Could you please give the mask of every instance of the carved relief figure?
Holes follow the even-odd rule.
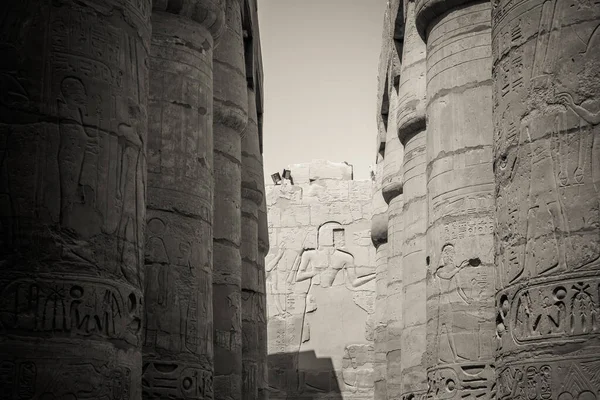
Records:
[[[594,84],[600,81],[600,66],[597,61],[597,52],[600,51],[600,25],[594,31],[589,40],[585,53],[583,53],[581,62],[585,65],[585,71],[584,84]],[[558,100],[570,108],[585,121],[591,125],[596,125],[600,124],[600,106],[596,100],[586,101],[580,104],[575,104],[573,97],[570,93],[564,92],[557,95]],[[590,110],[589,107],[597,108],[597,111]]]
[[[473,358],[473,352],[474,342],[462,340],[457,345],[455,337],[458,333],[464,338],[465,332],[463,332],[465,326],[478,326],[480,319],[475,309],[471,305],[475,299],[465,292],[465,283],[461,281],[461,272],[468,268],[479,267],[480,259],[471,259],[463,261],[457,266],[455,260],[455,250],[453,245],[447,243],[442,249],[439,265],[433,275],[439,289],[439,309],[437,325],[437,335],[438,339],[437,346],[438,361],[449,363],[467,360],[477,360],[480,352],[476,351]],[[479,340],[478,332],[467,332],[468,337],[474,340]]]
[[[278,267],[281,260],[285,252],[285,243],[282,242],[277,253],[266,265],[266,271],[267,275],[266,278],[267,292],[272,298],[278,315],[285,313],[285,292],[282,292],[280,288],[279,277],[280,279]]]
[[[331,241],[323,238],[322,234],[328,230],[328,224],[341,225],[337,223],[325,223],[319,229],[319,233],[317,239],[318,248],[315,250],[305,250],[302,254],[295,278],[296,283],[311,279],[311,284],[318,284],[323,287],[331,287],[340,272],[345,271],[344,283],[349,284],[353,288],[359,287],[375,278],[375,273],[371,273],[363,276],[357,276],[354,264],[354,257],[349,253],[341,249],[344,245],[343,236],[339,236],[335,234],[336,230],[333,230],[334,234]]]

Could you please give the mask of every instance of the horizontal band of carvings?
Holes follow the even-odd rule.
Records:
[[[192,363],[184,363],[177,361],[157,360],[143,363],[142,390],[144,398],[213,399],[213,371],[208,367]]]
[[[533,345],[537,347],[545,345],[552,346],[559,343],[588,341],[592,336],[600,337],[600,277],[597,270],[584,272],[564,274],[559,276],[535,278],[500,291],[497,295],[497,332],[501,346],[500,354],[520,346]]]
[[[445,400],[465,398],[491,399],[492,389],[495,385],[495,371],[492,362],[466,362],[458,364],[444,364],[428,369],[427,373],[428,389],[428,398],[434,398],[438,400]]]
[[[121,341],[136,347],[141,339],[142,291],[126,283],[115,282],[111,279],[103,279],[88,277],[68,277],[36,276],[35,279],[22,278],[3,284],[0,294],[0,332],[7,335],[34,336],[49,338],[75,338],[95,340],[112,340]]]
[[[598,349],[586,352],[587,356],[579,356],[573,357],[562,354],[552,358],[538,357],[524,360],[521,353],[518,361],[508,362],[504,361],[498,364],[497,369],[498,373],[496,386],[497,400],[508,400],[522,398],[548,400],[552,399],[565,400],[573,400],[578,399],[583,400],[594,399],[600,384],[600,377],[597,373],[600,369],[600,360],[597,355]]]
[[[9,357],[2,355],[1,369],[2,385],[2,398],[37,399],[43,398],[60,399],[74,398],[72,393],[85,393],[86,398],[95,399],[130,399],[130,392],[136,390],[131,386],[140,379],[135,379],[136,372],[136,368],[130,364],[99,361],[94,357],[94,353],[87,348],[77,357],[52,357],[28,357],[20,355],[14,359],[13,356],[19,353],[20,349],[13,349],[13,354]],[[131,364],[141,360],[141,353],[136,357],[129,356]],[[37,353],[50,354],[38,347]],[[60,354],[59,348],[53,347],[54,354]]]

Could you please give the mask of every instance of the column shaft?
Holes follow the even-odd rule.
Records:
[[[215,178],[214,219],[213,305],[214,309],[215,382],[215,399],[238,400],[242,398],[242,299],[241,294],[242,263],[240,254],[241,224],[242,219],[241,206],[241,134],[246,127],[248,102],[242,29],[242,14],[240,0],[227,0],[225,29],[214,54],[214,75],[215,79],[214,94],[214,174]]]
[[[259,254],[258,231],[258,211],[263,199],[263,191],[262,168],[257,118],[256,97],[254,90],[248,88],[248,123],[242,139],[242,244],[241,248],[242,266],[242,333],[243,399],[254,400],[258,399],[258,367],[261,349],[259,345],[259,324],[265,323],[263,305],[260,298],[263,293],[263,288],[264,270],[259,269],[258,260]]]
[[[150,62],[150,83],[146,255],[143,393],[146,400],[161,397],[176,399],[213,398],[212,287],[212,216],[213,205],[212,66],[213,38],[211,32],[200,23],[181,15],[176,15],[155,9],[152,18],[153,29]]]
[[[437,4],[446,5],[445,9],[434,10],[439,16],[428,20],[425,26],[427,61],[427,192],[428,211],[427,258],[429,265],[427,276],[427,358],[429,394],[441,399],[470,396],[486,399],[492,398],[495,378],[492,359],[494,323],[493,300],[493,275],[494,181],[492,169],[491,80],[491,45],[490,41],[491,7],[489,1],[463,2],[456,8],[456,1],[421,0],[416,2],[417,26],[427,18]]]
[[[150,35],[150,0],[105,1],[101,6],[72,1],[54,2],[32,0],[2,2],[0,6],[0,187],[1,230],[0,249],[0,314],[3,399],[46,399],[79,397],[141,399],[141,335],[143,270],[142,266],[145,211],[146,160],[145,156],[148,80],[147,64]]]
[[[425,114],[426,98],[426,51],[425,44],[415,28],[415,1],[408,1],[406,5],[402,61],[398,86],[398,107],[395,116],[398,129],[397,135],[404,148],[404,154],[402,187],[404,203],[402,213],[404,223],[403,250],[403,285],[402,298],[403,328],[401,336],[402,357],[401,362],[402,388],[402,399],[420,398],[425,394],[427,386],[425,358],[426,348],[426,277],[427,271],[426,254],[427,206],[426,150]]]
[[[600,301],[600,218],[599,207],[600,167],[600,146],[598,142],[600,131],[600,10],[597,3],[569,0],[525,0],[517,2],[495,1],[492,30],[494,65],[494,154],[497,202],[496,264],[499,290],[496,297],[498,348],[497,355],[498,399],[512,399],[527,393],[528,398],[555,399],[595,399],[600,393],[600,382],[597,378],[598,355],[600,350],[600,320],[598,316]]]

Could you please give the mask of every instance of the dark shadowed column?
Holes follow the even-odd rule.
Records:
[[[212,100],[213,91],[212,70],[213,39],[220,32],[223,21],[223,4],[210,1],[155,1],[152,19],[153,28],[150,63],[150,81],[148,167],[145,304],[143,393],[145,399],[166,398],[173,399],[213,399],[212,286],[212,253],[213,165]]]
[[[98,398],[141,399],[141,335],[143,267],[142,263],[145,210],[146,161],[145,156],[151,4],[149,0],[129,0],[96,2],[27,0],[0,2],[0,353],[2,371],[0,397],[4,399],[45,399]]]
[[[415,1],[410,1],[406,3],[402,60],[399,81],[397,85],[398,106],[395,115],[398,131],[397,135],[404,148],[403,171],[403,192],[404,202],[402,216],[404,222],[403,251],[403,282],[402,301],[403,327],[401,335],[402,357],[401,361],[402,389],[402,399],[423,398],[427,388],[425,357],[426,349],[426,277],[427,271],[426,254],[427,203],[425,108],[426,104],[426,51],[425,44],[415,28]]]
[[[598,2],[565,0],[535,0],[505,1],[494,1],[492,32],[494,64],[494,154],[497,201],[496,263],[499,290],[496,296],[498,399],[517,399],[525,392],[529,398],[567,400],[600,398],[599,360],[600,344],[600,196],[600,6]]]
[[[214,75],[215,79],[214,94],[214,173],[215,179],[214,210],[214,236],[213,289],[215,368],[215,399],[240,400],[242,395],[242,322],[241,289],[242,263],[240,254],[241,224],[241,134],[246,127],[248,102],[242,27],[242,14],[240,0],[226,0],[226,27],[214,54]]]
[[[256,400],[258,396],[258,365],[260,356],[259,335],[259,324],[264,322],[264,312],[260,299],[263,285],[261,281],[264,277],[264,269],[259,268],[258,261],[259,254],[258,233],[258,211],[263,199],[263,179],[256,105],[256,96],[253,89],[248,88],[248,123],[244,132],[242,142],[242,242],[241,246],[242,268],[242,362],[243,372],[242,399]]]
[[[494,220],[494,181],[492,169],[491,76],[491,6],[489,1],[449,0],[416,0],[416,25],[426,42],[427,64],[427,139],[426,145],[428,218],[427,237],[427,369],[430,396],[441,399],[473,397],[487,399],[493,398],[494,384],[493,354],[494,316],[493,304],[494,282],[493,234]]]

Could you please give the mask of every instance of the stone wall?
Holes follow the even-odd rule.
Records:
[[[293,184],[286,180],[282,185],[270,185],[266,187],[269,224],[270,252],[266,259],[269,351],[269,382],[272,398],[327,398],[372,399],[374,382],[374,313],[375,291],[375,250],[371,242],[370,231],[372,181],[352,181],[352,167],[344,163],[315,161],[311,163],[291,165]]]

